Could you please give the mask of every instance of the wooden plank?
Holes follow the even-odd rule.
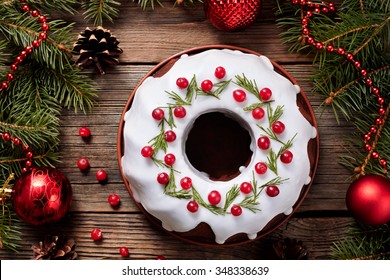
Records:
[[[130,253],[130,259],[153,259],[159,255],[163,255],[170,259],[275,259],[276,257],[271,247],[274,242],[286,238],[301,240],[309,252],[309,259],[328,259],[333,242],[341,241],[352,221],[350,218],[294,218],[277,229],[271,234],[262,239],[244,245],[222,248],[212,248],[189,244],[181,241],[164,232],[152,225],[148,221],[142,214],[118,213],[112,211],[108,213],[72,213],[57,225],[53,226],[39,227],[23,226],[22,245],[17,255],[5,250],[0,250],[0,259],[28,259],[32,257],[31,245],[40,240],[49,233],[61,231],[65,236],[73,237],[77,243],[78,259],[123,259],[119,254],[119,246],[128,246]],[[90,231],[96,227],[100,228],[103,233],[103,240],[95,243],[90,237]]]
[[[202,7],[199,3],[193,7],[173,7],[172,1],[163,1],[164,7],[156,7],[153,11],[149,9],[144,11],[132,1],[122,1],[118,18],[114,19],[114,23],[105,22],[104,26],[116,36],[120,42],[120,46],[124,51],[120,58],[121,63],[158,63],[164,59],[184,50],[199,46],[214,44],[225,44],[248,48],[268,56],[275,61],[283,63],[310,62],[311,58],[301,54],[288,53],[288,46],[283,44],[279,35],[281,31],[275,24],[275,17],[273,13],[274,6],[270,3],[264,3],[264,7],[258,19],[247,30],[236,32],[223,32],[218,30],[208,22]],[[88,26],[92,24],[87,22],[78,14],[74,16],[66,16],[67,21],[76,22],[75,29],[75,41],[78,33],[83,31]]]

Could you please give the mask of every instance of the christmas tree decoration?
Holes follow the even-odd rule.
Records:
[[[262,0],[246,0],[240,1],[218,0],[204,0],[204,9],[207,19],[217,28],[223,31],[228,31],[241,30],[247,28],[254,23],[260,12],[262,4]]]
[[[73,47],[73,53],[78,54],[79,56],[76,62],[77,65],[82,68],[86,68],[92,65],[96,68],[97,72],[102,75],[105,74],[104,68],[110,65],[114,65],[119,63],[118,57],[124,51],[118,46],[119,42],[116,37],[112,35],[110,31],[100,26],[96,27],[98,28],[91,29],[87,27],[83,32],[79,34],[78,38]]]
[[[39,225],[51,223],[55,223],[65,216],[70,206],[72,198],[72,188],[67,178],[59,171],[53,168],[41,167],[33,167],[17,179],[13,188],[12,201],[15,211],[24,221],[34,225]]]
[[[34,260],[72,260],[76,259],[78,255],[75,250],[76,244],[73,238],[64,237],[61,233],[60,235],[52,235],[46,236],[44,240],[32,245],[33,257]]]
[[[362,176],[352,182],[347,192],[346,199],[346,203],[348,208],[352,213],[356,219],[368,225],[381,225],[390,222],[390,180],[384,176],[371,174]]]
[[[313,58],[318,70],[313,77],[314,86],[313,91],[324,96],[324,105],[331,106],[338,121],[340,114],[356,128],[354,133],[345,139],[345,154],[340,155],[340,163],[356,173],[357,178],[348,189],[346,197],[347,205],[353,215],[360,223],[351,226],[350,236],[334,245],[332,257],[336,259],[388,259],[390,255],[389,240],[389,225],[384,223],[389,222],[389,187],[388,166],[390,134],[390,128],[387,121],[390,108],[388,102],[390,66],[388,26],[390,10],[387,0],[372,1],[366,0],[346,0],[337,8],[333,2],[314,3],[309,1],[278,1],[278,25],[285,28],[283,35],[285,42],[291,44],[290,50],[315,54]]]

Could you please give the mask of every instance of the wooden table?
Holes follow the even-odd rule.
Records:
[[[71,209],[67,216],[55,226],[37,227],[23,225],[21,247],[18,254],[5,250],[0,250],[0,259],[28,259],[32,257],[31,244],[40,240],[50,232],[58,230],[75,239],[77,244],[78,259],[120,259],[119,246],[128,246],[130,253],[130,259],[153,259],[158,255],[163,255],[169,259],[262,259],[273,258],[271,246],[275,241],[288,237],[301,240],[309,252],[309,259],[328,259],[332,243],[342,239],[353,220],[346,211],[345,194],[349,183],[348,178],[352,174],[337,163],[339,153],[343,153],[342,140],[351,129],[347,124],[337,124],[333,114],[330,110],[321,111],[323,99],[311,92],[312,85],[310,79],[316,69],[312,65],[311,57],[288,53],[288,46],[283,45],[279,34],[282,30],[276,27],[272,1],[265,1],[261,14],[257,22],[248,29],[240,32],[220,32],[206,20],[201,4],[194,7],[173,7],[171,1],[163,1],[165,8],[156,7],[154,11],[143,11],[132,1],[121,1],[120,14],[114,23],[105,25],[121,41],[120,46],[124,51],[120,58],[120,64],[107,70],[107,75],[93,76],[99,88],[98,105],[86,115],[64,110],[61,120],[61,151],[62,161],[57,167],[68,176],[73,187],[74,195]],[[225,248],[207,248],[188,244],[174,238],[152,225],[133,203],[124,184],[119,170],[116,151],[116,139],[118,131],[118,125],[123,109],[132,90],[143,76],[159,62],[183,50],[209,44],[227,44],[247,48],[265,55],[278,63],[294,76],[307,95],[316,113],[319,129],[321,147],[319,164],[314,182],[306,199],[290,220],[269,236],[245,245]],[[77,166],[77,160],[81,157],[88,157],[91,165],[90,173],[82,174]],[[80,14],[65,19],[76,22],[75,33],[81,32],[88,25]],[[121,196],[120,208],[114,209],[107,203],[108,195],[113,192]],[[90,128],[93,136],[87,144],[78,134],[78,130],[82,125]],[[104,237],[103,242],[95,243],[90,237],[90,231],[96,227],[103,231]],[[108,181],[104,184],[97,183],[95,172],[99,169],[105,169],[108,173]]]

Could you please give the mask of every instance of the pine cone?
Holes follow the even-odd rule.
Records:
[[[282,260],[298,260],[307,259],[308,257],[308,253],[307,249],[303,246],[303,242],[302,241],[298,241],[295,239],[285,238],[284,240],[280,240],[274,243],[273,246],[274,251],[278,258]]]
[[[109,65],[114,65],[119,63],[118,57],[124,51],[118,47],[119,43],[115,36],[112,35],[110,31],[100,26],[92,30],[87,27],[83,32],[79,34],[78,38],[73,47],[73,53],[80,55],[76,62],[77,66],[82,68],[86,68],[92,65],[96,68],[97,72],[102,75],[105,74],[104,68]]]
[[[32,244],[32,249],[34,254],[33,259],[38,260],[73,260],[77,258],[77,254],[75,251],[76,244],[73,238],[65,238],[62,236],[55,235],[53,236],[47,236],[44,241],[41,241],[37,244]]]

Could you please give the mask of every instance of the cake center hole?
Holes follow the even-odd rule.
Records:
[[[240,167],[246,167],[250,162],[252,155],[252,151],[250,150],[251,138],[250,133],[234,119],[219,112],[212,112],[201,115],[196,119],[192,128],[189,132],[185,145],[185,151],[188,159],[192,166],[199,171],[207,173],[210,179],[214,181],[227,181],[237,177],[240,173]]]

